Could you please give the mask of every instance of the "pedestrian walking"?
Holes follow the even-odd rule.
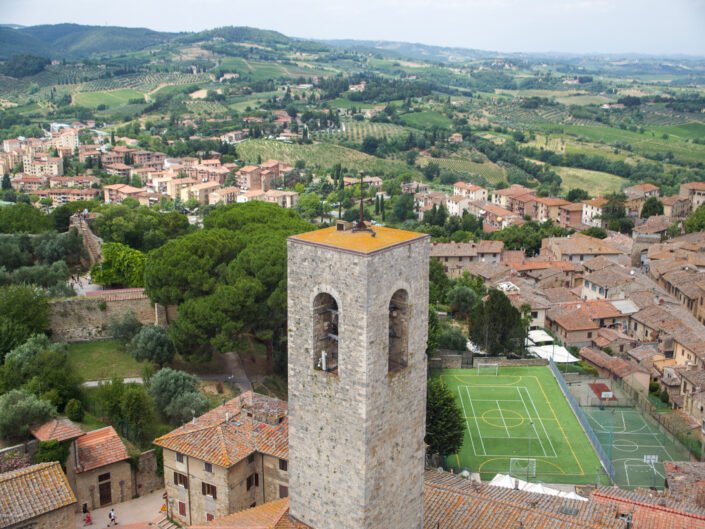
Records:
[[[118,525],[118,524],[115,511],[111,507],[111,509],[108,515],[109,517],[109,521],[108,526],[114,525]]]

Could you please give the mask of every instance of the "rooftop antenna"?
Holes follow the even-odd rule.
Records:
[[[360,203],[359,218],[357,224],[352,231],[355,232],[362,231],[366,231],[371,233],[373,237],[377,234],[369,227],[367,225],[364,220],[364,194],[363,190],[364,184],[364,172],[359,170],[360,184]]]

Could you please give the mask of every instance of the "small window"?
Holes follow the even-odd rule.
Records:
[[[287,498],[288,496],[288,486],[280,485],[279,486],[279,498]]]
[[[175,485],[185,487],[183,488],[188,489],[188,478],[186,475],[176,472],[174,472],[174,483]]]
[[[178,503],[178,511],[180,516],[186,516],[186,505],[184,502],[180,501]]]
[[[246,490],[250,491],[249,490],[254,486],[254,474],[253,474],[249,476],[248,477],[246,481]]]
[[[252,454],[250,454],[247,459],[247,463],[253,463],[255,459],[255,457],[254,453]]]
[[[213,468],[211,463],[205,462],[204,465],[204,471],[209,473],[213,473]]]
[[[176,461],[180,463],[183,463],[184,461],[184,456],[182,453],[178,453],[177,451],[176,456]]]
[[[587,334],[587,338],[592,338],[592,332],[588,332]]]
[[[109,481],[110,479],[110,473],[105,473],[98,476],[98,481],[100,482]]]
[[[216,486],[209,484],[205,482],[202,482],[202,494],[205,496],[210,496],[214,499],[217,499],[217,490]]]
[[[279,459],[279,469],[283,471],[288,471],[288,461],[283,459]]]

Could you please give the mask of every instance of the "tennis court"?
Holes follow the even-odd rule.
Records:
[[[664,476],[663,461],[686,461],[690,459],[687,450],[658,428],[636,409],[627,407],[609,407],[602,409],[598,407],[584,407],[583,410],[588,417],[595,433],[615,468],[615,481],[617,485],[628,488],[639,487],[651,487],[664,488]]]
[[[448,463],[458,468],[464,468],[481,473],[483,479],[491,479],[497,473],[509,473],[519,478],[548,483],[573,483],[578,484],[607,483],[608,479],[591,445],[548,367],[506,367],[490,369],[456,369],[442,370],[439,375],[456,397],[463,412],[466,428],[464,443],[459,453],[450,457]]]

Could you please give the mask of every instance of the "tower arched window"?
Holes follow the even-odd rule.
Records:
[[[406,368],[408,364],[408,324],[409,318],[408,293],[404,290],[400,288],[392,297],[389,304],[389,335],[388,358],[388,371],[393,372]]]
[[[334,374],[338,374],[338,342],[339,338],[338,333],[339,311],[336,300],[330,294],[324,293],[320,293],[315,298],[313,304],[313,331],[314,335],[313,339],[314,353],[314,369],[320,370]]]

